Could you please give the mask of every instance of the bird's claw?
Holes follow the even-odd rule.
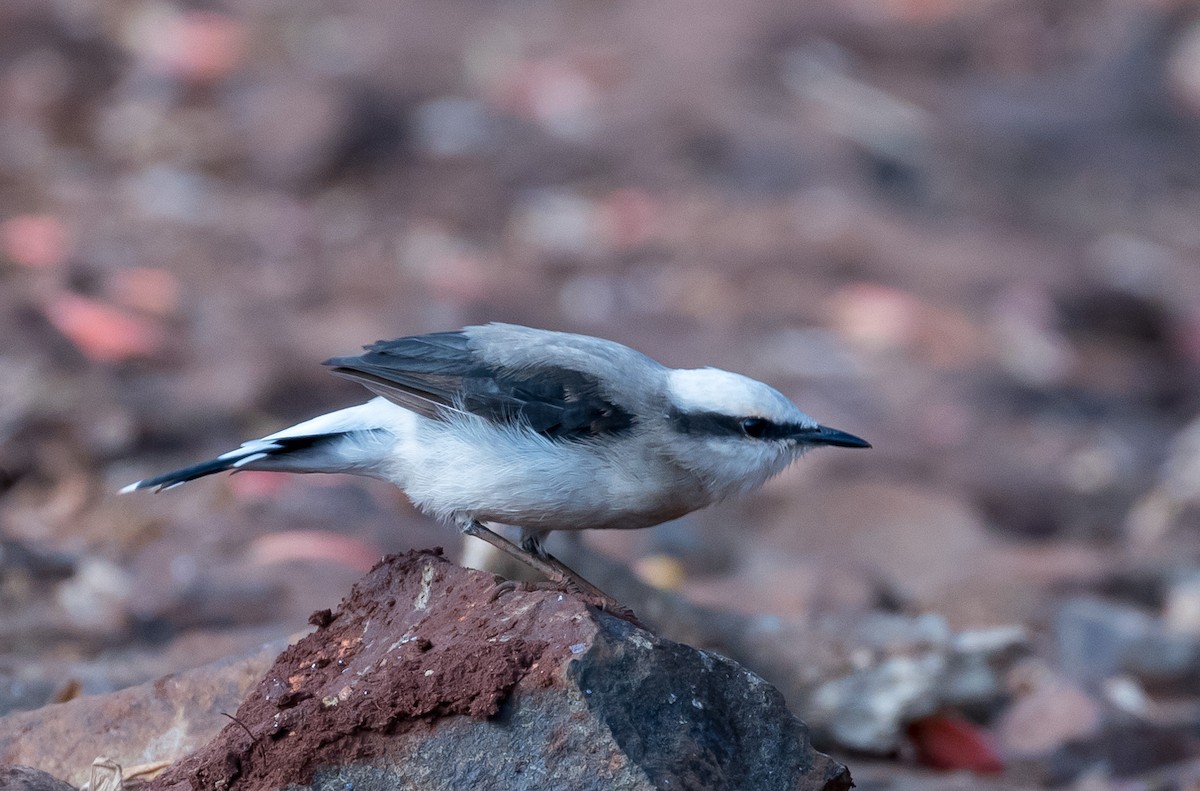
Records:
[[[489,603],[495,602],[502,596],[508,593],[517,592],[528,592],[534,590],[541,589],[541,584],[507,579],[498,582],[495,586],[489,598]]]
[[[489,604],[494,602],[507,593],[546,591],[570,594],[577,597],[587,604],[595,607],[601,611],[626,621],[639,628],[648,629],[631,609],[610,596],[594,588],[590,591],[572,579],[568,578],[561,581],[545,581],[535,582],[512,580],[502,580],[497,583],[489,598]]]

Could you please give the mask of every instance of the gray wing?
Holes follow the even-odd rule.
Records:
[[[334,358],[325,362],[337,374],[356,381],[397,404],[432,419],[444,419],[455,409],[468,412],[498,424],[527,426],[552,439],[584,439],[622,432],[634,425],[634,415],[617,401],[587,363],[587,342],[593,339],[502,325],[481,327],[380,341],[367,347],[361,356]],[[582,345],[582,354],[566,355],[546,351],[565,338]],[[496,329],[516,330],[514,338],[495,337]],[[475,337],[478,330],[485,330],[482,337]]]

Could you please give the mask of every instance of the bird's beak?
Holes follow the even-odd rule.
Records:
[[[798,443],[810,445],[826,445],[851,448],[868,448],[872,447],[870,443],[856,436],[843,431],[825,426],[818,426],[797,431],[792,438]]]

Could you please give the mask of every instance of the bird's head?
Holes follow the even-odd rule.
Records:
[[[821,425],[774,388],[745,376],[713,368],[670,371],[667,384],[668,424],[677,463],[700,477],[715,499],[755,489],[780,472],[792,461],[809,449],[823,445],[868,449],[871,445],[855,435]]]

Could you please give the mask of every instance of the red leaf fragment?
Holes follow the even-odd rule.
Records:
[[[949,770],[968,770],[981,773],[997,773],[1003,771],[1004,765],[983,729],[956,714],[950,713],[939,713],[915,721],[909,724],[907,731],[910,739],[916,748],[920,762],[930,767]]]

